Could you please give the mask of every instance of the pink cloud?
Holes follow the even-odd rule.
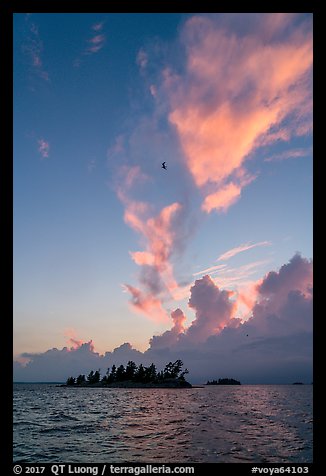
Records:
[[[136,187],[145,183],[150,180],[142,171],[140,166],[123,166],[118,169],[116,187],[117,195],[124,205],[124,222],[140,235],[141,242],[145,249],[138,251],[130,251],[130,256],[137,265],[141,267],[139,277],[141,285],[141,290],[128,286],[126,288],[132,296],[134,309],[143,310],[146,315],[150,314],[149,309],[154,308],[157,315],[166,317],[166,312],[162,313],[162,303],[172,298],[179,300],[183,298],[186,291],[176,283],[172,261],[172,257],[180,247],[180,243],[184,238],[184,232],[181,217],[183,209],[180,203],[175,202],[162,208],[159,213],[155,213],[152,206],[148,203],[135,200],[131,198]]]
[[[225,211],[240,198],[241,193],[241,189],[239,185],[236,185],[232,182],[220,188],[215,192],[206,196],[204,201],[202,205],[202,209],[208,213],[215,209],[219,211]]]
[[[243,292],[243,303],[252,308],[252,316],[244,323],[233,317],[238,310],[237,304],[231,301],[232,293],[227,290],[222,291],[207,275],[196,281],[191,289],[189,305],[196,313],[196,318],[187,328],[185,315],[181,309],[176,309],[171,313],[172,327],[160,335],[151,337],[149,349],[142,353],[132,348],[127,342],[101,356],[95,349],[92,340],[84,343],[75,337],[74,330],[66,330],[71,347],[59,350],[54,348],[42,353],[22,353],[14,363],[14,381],[65,381],[69,375],[87,374],[90,370],[99,368],[106,369],[110,366],[124,364],[129,360],[148,365],[153,362],[160,368],[168,362],[181,358],[190,371],[190,381],[196,383],[226,375],[233,375],[244,383],[292,383],[300,374],[300,379],[310,383],[312,378],[312,317],[313,313],[312,276],[312,261],[306,259],[297,254],[277,271],[271,271],[257,284],[252,282]],[[166,313],[160,306],[160,302],[151,301],[152,297],[145,296],[140,290],[129,286],[138,312],[143,312],[143,306],[152,318],[161,321],[160,312]],[[169,317],[165,314],[166,322]]]
[[[263,242],[254,243],[254,244],[249,243],[245,243],[237,247],[231,249],[224,253],[218,257],[217,261],[224,261],[229,259],[235,256],[240,253],[256,247],[263,246],[267,246],[271,245],[271,242],[267,241],[263,241]]]
[[[168,322],[168,316],[166,312],[163,307],[160,299],[154,297],[152,294],[143,292],[139,289],[125,283],[125,288],[131,295],[131,304],[133,309],[137,312],[145,315],[151,319],[157,322]]]
[[[222,264],[220,265],[215,265],[211,267],[205,269],[195,273],[193,273],[193,276],[196,276],[205,274],[213,272],[215,272],[222,269],[226,267],[228,265]]]
[[[181,309],[179,308],[171,312],[171,316],[173,323],[173,327],[169,330],[158,336],[153,336],[150,340],[150,349],[160,349],[169,348],[177,344],[179,339],[179,336],[184,333],[185,329],[185,325],[186,317]]]
[[[306,157],[313,153],[311,148],[299,148],[297,149],[292,149],[281,152],[277,154],[274,154],[264,159],[265,162],[278,161],[286,160],[289,159],[293,158]]]
[[[302,258],[300,254],[296,254],[288,263],[283,265],[278,271],[272,271],[268,273],[257,287],[258,296],[252,312],[253,316],[249,322],[256,326],[258,331],[273,334],[277,333],[282,335],[294,332],[305,331],[312,332],[312,306],[313,298],[312,294],[313,284],[313,268],[312,261]]]
[[[221,290],[208,275],[206,275],[195,282],[190,291],[191,295],[188,303],[190,308],[196,310],[196,319],[191,323],[190,327],[186,330],[187,339],[198,342],[204,341],[210,336],[219,333],[224,327],[228,325],[233,317],[236,307],[234,302],[230,301],[233,292],[225,290]]]
[[[187,52],[187,65],[184,73],[177,75],[166,69],[163,73],[165,90],[169,98],[171,111],[169,117],[170,121],[176,128],[184,154],[185,162],[196,184],[204,195],[203,209],[208,213],[215,209],[224,211],[238,199],[242,188],[248,184],[237,177],[237,172],[243,170],[246,160],[263,142],[274,141],[276,137],[288,138],[305,130],[304,125],[311,124],[311,95],[310,76],[312,65],[312,35],[305,25],[284,29],[293,20],[293,16],[265,14],[259,17],[259,24],[253,22],[251,30],[240,35],[205,16],[194,16],[186,22],[182,36]],[[281,41],[276,37],[278,31],[284,31]],[[291,121],[285,122],[291,115]]]
[[[43,158],[48,158],[49,156],[50,145],[49,142],[48,142],[43,139],[39,139],[38,142],[38,150]]]
[[[145,204],[134,202],[127,202],[124,216],[126,223],[145,238],[146,250],[142,251],[130,252],[132,258],[136,264],[143,267],[141,276],[141,280],[145,288],[158,295],[161,291],[173,295],[178,292],[178,286],[173,274],[173,268],[170,259],[175,250],[175,245],[178,238],[177,223],[176,218],[181,210],[181,205],[177,202],[163,208],[159,214],[153,217],[144,217],[149,211],[149,206]]]

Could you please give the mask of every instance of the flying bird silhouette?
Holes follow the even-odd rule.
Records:
[[[165,160],[162,164],[162,168],[166,170],[167,170],[166,164]]]

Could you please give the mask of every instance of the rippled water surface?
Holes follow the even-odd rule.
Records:
[[[189,389],[118,389],[96,388],[63,388],[45,384],[14,384],[14,462],[155,462],[159,463],[192,462],[312,462],[312,385],[213,386]]]

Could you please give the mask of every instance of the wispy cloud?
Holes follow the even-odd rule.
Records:
[[[97,53],[104,47],[106,40],[106,36],[103,32],[104,22],[99,22],[91,25],[91,32],[92,36],[87,40],[87,45],[78,57],[73,61],[73,66],[78,69],[82,63],[82,56],[92,55]]]
[[[49,157],[50,145],[47,141],[41,138],[37,141],[38,143],[38,150],[41,155],[42,158],[47,158]]]
[[[89,39],[88,42],[91,45],[87,47],[85,51],[86,54],[91,54],[96,53],[102,49],[105,43],[105,35],[103,34],[98,34]]]
[[[136,62],[142,71],[143,70],[145,69],[148,63],[148,55],[144,49],[140,49],[137,55]]]
[[[224,264],[220,264],[222,265],[218,265],[212,266],[203,270],[193,273],[193,276],[197,276],[214,272],[224,268],[228,265]]]
[[[204,196],[202,209],[208,213],[213,211],[224,212],[240,198],[242,189],[251,181],[242,181],[240,173],[245,173],[245,162],[262,144],[271,143],[280,138],[287,140],[295,135],[305,134],[310,130],[312,105],[311,88],[312,54],[312,39],[310,19],[302,19],[298,26],[293,24],[293,15],[264,14],[250,17],[250,29],[244,25],[240,34],[231,24],[240,20],[237,16],[218,17],[194,16],[187,21],[181,36],[187,53],[187,60],[185,70],[177,73],[167,67],[162,73],[164,88],[170,103],[169,121],[175,126],[184,154],[186,164],[197,186]]]
[[[210,274],[215,274],[215,279],[219,286],[223,288],[230,288],[234,289],[238,286],[243,284],[251,280],[253,275],[257,274],[258,272],[261,273],[260,269],[272,261],[269,259],[265,259],[263,260],[259,260],[236,267],[231,268],[227,267],[223,269],[216,271]]]
[[[229,250],[224,253],[218,257],[217,261],[225,261],[235,256],[240,253],[248,250],[254,248],[261,246],[270,246],[272,243],[269,241],[261,241],[263,242],[253,243],[245,243]]]
[[[101,31],[102,30],[104,25],[104,21],[100,22],[99,22],[92,25],[92,30],[96,31],[97,32]]]
[[[49,74],[44,68],[42,57],[44,49],[42,40],[41,40],[38,27],[35,23],[31,21],[31,14],[27,14],[29,15],[25,17],[28,30],[28,34],[25,39],[24,43],[22,45],[22,50],[26,56],[29,60],[30,66],[32,70],[37,76],[46,81],[49,81]]]
[[[312,154],[312,148],[297,148],[295,149],[291,149],[275,154],[271,155],[264,159],[265,162],[278,161],[286,160],[289,159],[294,158],[307,157]]]

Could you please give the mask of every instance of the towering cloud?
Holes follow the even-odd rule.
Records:
[[[189,307],[196,311],[196,318],[188,329],[186,335],[188,339],[196,343],[205,341],[209,336],[220,332],[223,328],[229,324],[235,309],[235,304],[229,300],[233,293],[226,290],[221,290],[217,287],[209,276],[205,275],[202,279],[196,280],[191,289],[191,296],[189,300]]]
[[[178,308],[170,314],[173,321],[173,326],[171,330],[165,331],[162,335],[158,336],[153,336],[150,340],[150,347],[152,350],[168,348],[175,346],[178,342],[180,335],[184,333],[185,329],[185,325],[186,317],[181,309]]]
[[[19,357],[30,361],[25,365],[16,360],[14,364],[14,380],[23,381],[42,380],[46,381],[63,380],[70,374],[86,373],[93,369],[101,368],[103,373],[114,364],[126,364],[129,359],[147,365],[153,362],[160,368],[169,361],[181,358],[190,371],[189,377],[192,382],[202,382],[209,378],[232,376],[246,382],[259,383],[288,383],[297,379],[311,382],[312,376],[312,262],[297,254],[277,271],[272,271],[265,276],[257,287],[257,299],[253,306],[251,319],[243,323],[233,318],[234,308],[229,291],[221,291],[207,275],[196,281],[191,290],[189,304],[196,312],[196,319],[186,328],[186,316],[180,308],[171,313],[173,324],[172,328],[161,335],[152,337],[149,349],[143,353],[132,348],[130,344],[125,343],[110,352],[101,355],[95,351],[92,341],[82,343],[77,339],[73,339],[71,348],[52,349],[40,354],[23,354]]]
[[[289,263],[282,266],[278,272],[273,271],[269,273],[258,287],[258,299],[253,309],[253,316],[250,322],[259,330],[270,335],[282,335],[296,332],[312,332],[312,297],[313,281],[312,262],[296,254]]]

